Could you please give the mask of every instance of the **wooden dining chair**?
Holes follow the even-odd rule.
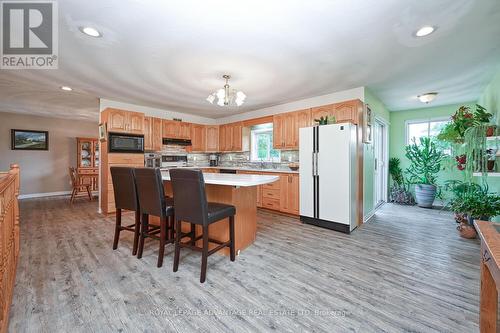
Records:
[[[76,197],[82,193],[88,195],[89,200],[92,201],[91,184],[81,182],[80,178],[75,168],[73,167],[69,167],[69,172],[71,180],[72,190],[70,201],[72,204],[75,198]]]

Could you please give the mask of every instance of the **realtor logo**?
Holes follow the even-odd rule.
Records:
[[[10,1],[0,1],[1,12],[0,16],[2,20],[1,29],[1,58],[0,69],[58,69],[58,26],[57,3],[54,1],[38,1],[34,2],[15,0]]]

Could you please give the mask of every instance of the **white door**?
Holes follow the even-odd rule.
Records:
[[[351,176],[351,155],[350,151],[351,141],[351,124],[346,123],[339,124],[319,126],[319,147],[317,172],[319,176],[319,219],[350,225],[351,189],[350,190]]]
[[[387,200],[387,167],[386,163],[387,155],[387,127],[384,123],[379,120],[375,120],[373,137],[374,151],[374,198],[375,208]]]
[[[312,126],[307,128],[301,128],[299,131],[299,160],[300,166],[299,170],[300,180],[300,194],[299,198],[300,206],[300,216],[314,217],[314,200],[313,177],[313,130]]]

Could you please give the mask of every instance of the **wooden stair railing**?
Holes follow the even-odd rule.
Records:
[[[18,202],[20,171],[18,165],[12,164],[9,172],[0,172],[0,333],[6,333],[8,328],[9,311],[12,300],[17,265],[19,253],[19,207]]]

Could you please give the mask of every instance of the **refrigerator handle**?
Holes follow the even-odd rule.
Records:
[[[312,176],[313,176],[317,175],[315,173],[315,152],[312,152]]]
[[[318,154],[320,153],[316,152],[315,155],[315,175],[317,176],[319,175],[318,164]]]

